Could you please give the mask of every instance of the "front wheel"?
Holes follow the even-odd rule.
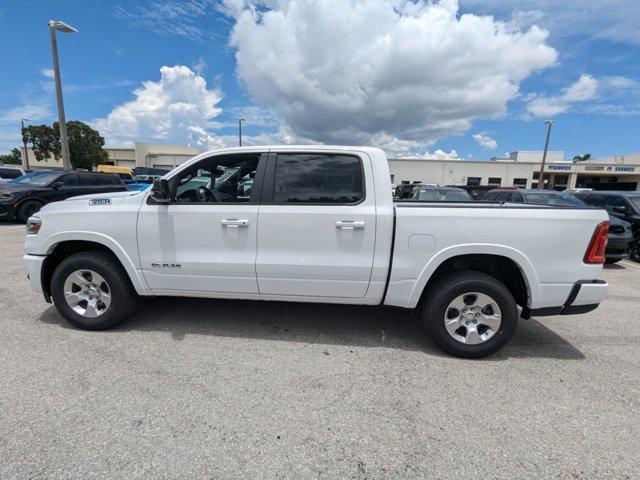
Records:
[[[515,333],[518,317],[517,305],[511,293],[504,284],[493,277],[477,271],[463,271],[444,275],[428,292],[423,307],[423,320],[425,328],[437,345],[445,351],[456,356],[468,358],[483,357],[494,353],[504,346]]]
[[[39,211],[42,206],[42,203],[36,200],[28,200],[21,204],[16,213],[16,219],[21,223],[26,223],[29,218],[30,217]]]
[[[132,286],[126,273],[120,264],[109,253],[98,251],[87,251],[72,255],[62,261],[55,270],[51,282],[51,292],[54,304],[61,315],[75,327],[90,330],[101,330],[110,328],[122,322],[135,310],[139,298]]]

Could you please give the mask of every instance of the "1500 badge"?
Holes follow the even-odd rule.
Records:
[[[151,266],[153,268],[163,268],[176,269],[180,269],[181,265],[180,264],[170,263],[152,263]]]

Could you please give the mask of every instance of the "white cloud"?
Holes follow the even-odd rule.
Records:
[[[53,69],[44,68],[41,70],[41,74],[46,77],[49,78],[54,79],[55,77],[55,73]]]
[[[505,17],[512,16],[511,22],[523,26],[536,24],[551,31],[554,38],[564,38],[568,40],[573,36],[583,36],[593,39],[601,39],[621,43],[640,44],[640,29],[638,25],[639,5],[637,0],[524,0],[515,1],[511,0],[460,0],[464,8],[484,13],[491,13]]]
[[[472,135],[472,137],[477,144],[483,149],[488,150],[492,150],[496,149],[498,145],[496,140],[484,132],[481,132],[476,134]]]
[[[445,136],[466,132],[476,117],[496,117],[505,114],[507,102],[518,96],[519,82],[535,71],[556,63],[557,52],[546,44],[547,33],[536,26],[522,32],[486,16],[458,15],[457,0],[442,0],[438,3],[378,0],[283,0],[248,4],[239,0],[225,2],[226,10],[235,20],[230,43],[236,48],[237,72],[257,103],[275,111],[282,122],[281,130],[289,133],[292,138],[330,143],[373,144],[398,152],[418,152]]]
[[[573,103],[595,99],[597,95],[597,91],[599,82],[589,74],[582,74],[578,80],[568,87],[563,90],[561,95],[548,97],[540,96],[530,101],[527,105],[527,111],[536,117],[551,117],[567,111]]]
[[[164,66],[160,69],[161,77],[159,81],[147,81],[133,92],[135,99],[127,102],[115,108],[104,118],[99,118],[92,121],[93,126],[99,130],[109,144],[129,144],[134,141],[154,141],[165,143],[186,144],[204,149],[223,146],[222,140],[210,132],[216,125],[215,120],[222,110],[216,106],[221,101],[221,91],[214,89],[208,89],[205,79],[187,67],[178,65],[172,67]]]

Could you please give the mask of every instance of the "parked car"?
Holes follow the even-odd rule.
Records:
[[[566,207],[577,206],[581,207],[587,205],[580,197],[573,193],[562,192],[551,190],[538,190],[520,189],[516,190],[508,189],[495,189],[486,194],[484,201],[492,201],[522,203],[553,206],[561,206]],[[631,253],[633,241],[633,237],[631,226],[628,222],[619,219],[609,213],[610,226],[608,233],[608,240],[605,254],[607,263],[613,263],[629,257]]]
[[[421,183],[414,183],[410,184],[401,184],[396,187],[394,198],[399,199],[407,199],[411,197],[415,188],[422,185]]]
[[[640,191],[591,191],[589,192],[579,192],[574,195],[583,200],[590,205],[605,208],[610,215],[630,223],[633,236],[633,242],[631,248],[631,258],[636,261],[640,261]]]
[[[451,186],[462,189],[466,191],[471,196],[473,200],[479,201],[483,200],[486,193],[491,190],[496,188],[495,186],[477,185],[467,185],[455,186]]]
[[[28,172],[22,168],[18,167],[10,166],[0,166],[0,184],[9,182],[14,179],[24,175]]]
[[[472,197],[464,190],[454,187],[431,187],[424,186],[420,187],[416,187],[413,191],[411,200],[416,201],[441,202],[469,202],[473,201]]]
[[[24,222],[44,205],[78,195],[97,193],[101,194],[126,190],[125,186],[121,179],[115,174],[84,172],[71,172],[47,170],[39,170],[24,175],[0,186],[0,219],[13,220]]]
[[[595,309],[605,296],[609,285],[601,278],[608,223],[606,212],[588,207],[541,209],[525,205],[474,203],[463,205],[391,201],[388,159],[380,148],[316,146],[283,146],[221,149],[196,156],[154,183],[153,190],[95,195],[46,205],[27,224],[24,261],[32,288],[51,299],[62,316],[77,327],[92,330],[107,329],[128,318],[141,296],[174,296],[398,306],[417,310],[428,332],[443,350],[466,358],[492,354],[506,344],[516,330],[520,304],[522,317],[584,313]],[[238,196],[238,183],[254,178],[250,197]],[[190,180],[204,178],[217,179],[206,186]]]

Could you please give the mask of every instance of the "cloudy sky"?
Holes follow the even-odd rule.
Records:
[[[56,119],[47,19],[63,19],[81,32],[58,35],[67,118],[85,121],[99,130],[110,147],[130,145],[135,141],[194,145],[204,150],[237,143],[237,116],[245,117],[245,143],[316,143],[378,145],[394,156],[430,155],[484,159],[513,150],[541,150],[545,132],[541,120],[555,119],[551,149],[567,151],[567,156],[589,152],[595,157],[640,152],[640,3],[636,0],[519,0],[411,0],[137,0],[27,0],[0,3],[0,63],[5,67],[0,78],[0,153],[19,145],[19,119],[28,118],[30,123],[50,123]]]

